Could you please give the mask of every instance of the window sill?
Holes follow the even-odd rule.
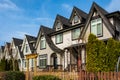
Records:
[[[60,44],[64,42],[58,42],[60,43],[56,43],[56,44]]]
[[[79,39],[77,38],[73,39],[72,40],[72,41],[77,40]]]
[[[45,48],[40,48],[40,50],[43,50],[47,48]]]

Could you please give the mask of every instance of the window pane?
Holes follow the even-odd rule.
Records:
[[[97,18],[99,19],[92,20],[91,23],[91,33],[92,33],[97,36],[103,35],[102,34],[102,22],[101,18]]]
[[[91,25],[91,33],[95,35],[97,35],[97,29],[96,25]]]
[[[57,24],[57,30],[61,29],[61,23],[59,21]]]
[[[100,23],[98,24],[97,25],[97,35],[102,35],[102,24]]]
[[[42,68],[46,68],[47,62],[47,54],[43,54],[45,55],[40,55],[39,58],[39,67]]]
[[[46,48],[46,43],[45,36],[42,36],[40,42],[40,47],[41,49]]]
[[[80,33],[80,28],[72,30],[72,39],[77,39],[79,37]]]
[[[63,39],[62,40],[63,36],[62,38],[63,35],[62,34],[58,34],[57,36],[56,34],[56,43],[61,43]]]
[[[79,19],[77,15],[74,17],[74,23],[78,23]]]

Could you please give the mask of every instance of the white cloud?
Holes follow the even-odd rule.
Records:
[[[0,10],[12,10],[17,11],[22,9],[18,8],[16,4],[15,4],[10,0],[0,0]]]
[[[72,9],[72,6],[69,5],[64,3],[65,4],[62,4],[63,9],[67,10],[69,13]]]
[[[111,11],[109,12],[114,11],[120,10],[120,0],[111,0],[110,4],[107,6],[106,10]]]

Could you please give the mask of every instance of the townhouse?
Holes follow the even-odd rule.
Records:
[[[27,63],[26,59],[26,55],[33,54],[35,52],[35,48],[36,40],[37,38],[33,36],[29,35],[27,35],[25,34],[21,48],[21,52],[23,53],[23,59],[21,64],[22,66],[22,71],[26,71],[27,67],[27,64],[26,61]],[[33,71],[34,63],[34,59],[29,59],[29,70],[32,71]]]
[[[11,57],[14,61],[13,66],[14,64],[13,68],[18,66],[20,71],[22,71],[22,62],[24,61],[22,61],[24,57],[22,52],[19,50],[21,49],[23,40],[21,39],[16,38],[12,38],[11,44],[10,47]],[[17,61],[18,61],[18,64],[14,62]]]
[[[27,35],[26,34],[22,43],[20,43],[21,45],[16,48],[18,51],[18,58],[17,58],[21,67],[21,71],[25,71],[26,69],[26,55],[32,54],[36,53],[38,55],[37,60],[37,70],[40,71],[49,71],[58,70],[71,71],[85,70],[86,58],[87,57],[86,52],[86,45],[88,41],[88,37],[91,33],[97,36],[97,38],[106,42],[109,38],[113,38],[117,40],[120,40],[120,12],[118,11],[117,11],[110,13],[105,10],[97,4],[94,1],[93,3],[89,12],[90,13],[87,13],[81,10],[76,7],[73,7],[73,9],[69,19],[64,17],[60,15],[57,15],[55,20],[54,23],[53,28],[50,28],[43,25],[41,25],[38,33],[37,38],[33,36]],[[31,59],[29,61],[29,70],[33,70],[34,61],[35,60]],[[4,53],[5,55],[9,54],[9,50],[7,49],[8,45],[7,43],[5,46]]]
[[[36,44],[36,51],[38,55],[38,66],[40,70],[51,70],[57,69],[67,70],[71,71],[74,70],[76,71],[80,69],[85,70],[86,58],[87,57],[86,52],[86,45],[88,41],[88,37],[91,33],[97,36],[98,39],[103,40],[106,42],[109,38],[113,38],[119,40],[120,28],[120,12],[118,11],[110,13],[109,13],[97,4],[94,2],[88,14],[81,10],[76,7],[74,7],[71,15],[69,19],[66,18],[60,15],[57,15],[52,29],[44,26],[42,25],[38,34],[38,36]]]

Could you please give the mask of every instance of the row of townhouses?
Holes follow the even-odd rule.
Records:
[[[9,44],[8,42],[3,46],[1,46],[0,51],[0,59],[2,59],[4,57],[8,60],[12,57],[17,60],[19,65],[19,69],[22,71],[26,71],[26,55],[33,54],[37,53],[37,70],[41,71],[46,70],[52,69],[59,70],[73,70],[77,71],[79,69],[85,70],[86,58],[87,57],[86,52],[86,45],[88,41],[88,37],[90,33],[91,33],[97,36],[97,38],[106,42],[109,38],[113,38],[117,40],[120,40],[120,12],[118,11],[112,12],[110,13],[105,10],[97,4],[94,1],[93,3],[89,12],[90,13],[87,13],[81,10],[76,7],[73,7],[73,8],[70,18],[68,19],[60,15],[57,15],[54,23],[53,28],[51,28],[41,25],[38,33],[37,37],[36,37],[29,35],[25,35],[23,40],[15,38],[12,38],[12,40]],[[34,59],[29,59],[29,71],[30,69],[31,71],[34,66]]]

